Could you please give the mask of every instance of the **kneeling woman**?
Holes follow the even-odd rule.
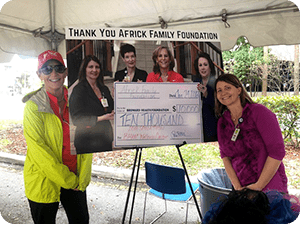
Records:
[[[215,93],[216,99],[216,106],[215,104],[216,115],[219,116],[217,131],[221,157],[224,163],[225,169],[232,183],[235,190],[240,190],[246,187],[250,189],[262,191],[275,190],[282,192],[287,193],[287,178],[282,160],[285,155],[285,148],[280,127],[275,114],[263,105],[254,103],[249,96],[236,76],[230,74],[226,74],[220,76],[216,81]]]

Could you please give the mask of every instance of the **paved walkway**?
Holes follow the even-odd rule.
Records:
[[[93,167],[93,176],[91,184],[87,187],[88,204],[91,224],[118,224],[122,223],[123,214],[129,185],[128,182],[131,174],[131,170],[118,170],[100,167]],[[27,224],[32,224],[33,222],[31,218],[27,200],[24,194],[23,173],[23,163],[24,157],[0,152],[0,209],[1,215],[8,223]],[[181,203],[173,202],[168,202],[168,213],[155,223],[162,224],[175,224],[184,223],[185,219],[186,205]],[[142,223],[144,197],[148,187],[142,182],[139,182],[137,189],[135,204],[132,219],[132,224],[138,224]],[[152,196],[148,196],[146,219],[147,224],[162,211],[164,206],[163,202]],[[190,204],[189,209],[188,223],[193,224],[199,222],[196,206]],[[58,210],[57,223],[62,224],[68,223],[63,208]],[[116,179],[105,178],[104,174],[114,177]],[[125,223],[129,223],[129,209]],[[140,180],[143,181],[143,175]],[[144,170],[139,173],[143,174]]]
[[[120,224],[122,221],[129,184],[132,170],[106,167],[93,165],[92,170],[92,183],[87,187],[88,204],[91,224]],[[25,157],[7,153],[0,152],[0,209],[1,215],[8,223],[27,224],[33,223],[30,214],[27,199],[24,194],[23,173],[23,168]],[[186,205],[178,202],[168,202],[168,213],[155,223],[162,224],[175,224],[184,223],[185,219]],[[136,224],[142,224],[143,208],[145,193],[148,189],[145,183],[144,170],[141,170],[138,185],[134,209],[131,223]],[[160,213],[164,210],[163,202],[153,196],[149,196],[147,203],[146,223],[148,223]],[[200,223],[195,205],[189,205],[188,224]],[[64,224],[68,222],[63,209],[61,208],[58,213],[56,222],[60,224]],[[292,190],[288,192],[300,198],[300,190]],[[125,223],[128,223],[130,211],[128,210]],[[192,182],[197,182],[197,177],[190,177]],[[300,221],[299,217],[296,222]]]

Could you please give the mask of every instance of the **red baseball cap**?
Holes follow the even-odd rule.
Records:
[[[42,53],[38,56],[38,70],[48,61],[52,59],[56,60],[61,63],[61,64],[65,66],[63,59],[60,53],[56,52],[57,51],[48,50]]]

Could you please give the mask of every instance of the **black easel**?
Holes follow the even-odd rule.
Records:
[[[136,150],[136,154],[135,156],[133,168],[130,181],[128,192],[123,215],[122,224],[126,223],[125,222],[126,214],[128,206],[130,195],[131,190],[133,181],[134,174],[136,167],[136,162],[137,164],[137,170],[135,183],[133,196],[130,214],[129,220],[129,224],[131,224],[133,210],[137,184],[138,180],[139,170],[142,152],[142,148],[137,147]],[[189,184],[198,213],[201,220],[202,221],[203,219],[195,194],[192,187],[190,179],[187,172],[183,158],[180,151],[180,147],[186,144],[185,140],[183,143],[184,144],[176,145],[176,146],[179,155]],[[137,161],[137,157],[138,159],[138,164]]]
[[[138,179],[140,164],[142,152],[142,148],[138,147],[136,149],[136,153],[134,161],[134,163],[131,176],[128,192],[123,215],[122,224],[126,223],[125,222],[125,219],[128,205],[130,196],[130,194],[132,186],[134,174],[136,167],[137,159],[138,157],[138,161],[137,170],[135,183],[133,196],[132,203],[131,207],[129,220],[129,224],[131,224],[132,216],[134,205],[136,190]]]

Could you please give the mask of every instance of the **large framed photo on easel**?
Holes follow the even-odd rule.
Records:
[[[95,143],[99,143],[103,140],[109,144],[104,147],[95,147],[92,152],[110,151],[114,149],[136,149],[135,157],[123,215],[122,224],[125,220],[134,176],[136,173],[136,183],[138,178],[142,152],[143,148],[152,146],[175,145],[187,178],[199,216],[202,217],[180,149],[182,145],[207,141],[208,131],[212,128],[207,126],[213,123],[214,112],[209,107],[214,104],[213,89],[213,84],[218,74],[222,72],[222,60],[219,35],[217,32],[143,29],[133,28],[66,27],[66,33],[69,76],[70,112],[77,115],[74,141],[76,144],[76,131],[82,126],[87,130],[99,125],[97,117],[114,114],[114,120],[112,124],[106,123],[107,128],[103,129],[103,136],[95,137]],[[101,78],[98,85],[99,90],[103,92],[101,98],[96,99],[97,90],[92,90],[87,81],[82,78],[82,61],[91,54],[97,56],[93,59],[101,70]],[[180,81],[168,82],[169,76],[164,77],[165,81],[161,78],[162,73],[148,84],[150,74],[156,75],[158,62],[157,57],[168,57],[169,71],[180,77]],[[93,100],[99,109],[99,111],[93,109],[87,98],[74,102],[73,92],[78,90],[79,85],[83,91],[76,96],[92,96]],[[200,73],[200,64],[210,68],[209,75],[210,79],[204,88]],[[132,57],[127,59],[121,49],[125,46],[131,46],[132,51],[127,53]],[[135,185],[129,222],[131,221],[136,189]],[[130,77],[130,67],[134,64],[135,68],[133,77]],[[81,146],[89,145],[90,141],[86,142],[87,138],[83,138]],[[88,121],[88,125],[78,122],[77,118]],[[81,116],[77,108],[77,103],[83,109]],[[201,61],[201,56],[210,60],[206,62]],[[207,109],[211,111],[212,117],[207,115]],[[109,132],[108,139],[102,138]],[[110,124],[114,127],[111,135]],[[204,91],[210,91],[209,95],[205,95]],[[164,56],[161,50],[156,49],[164,49]],[[134,76],[139,73],[138,79]],[[103,113],[105,106],[107,112]]]
[[[104,85],[108,87],[113,100],[115,116],[114,121],[111,121],[113,135],[110,134],[111,148],[103,147],[95,148],[93,152],[111,151],[117,149],[125,149],[136,146],[149,146],[170,145],[178,143],[184,140],[188,143],[197,143],[205,141],[206,132],[203,128],[207,117],[202,115],[203,103],[201,95],[197,94],[197,84],[199,72],[195,66],[196,57],[202,52],[209,54],[214,64],[213,66],[216,72],[213,76],[216,77],[221,73],[222,61],[219,32],[152,29],[124,28],[80,27],[66,27],[66,33],[67,61],[69,73],[68,77],[69,95],[71,96],[73,91],[79,80],[78,76],[81,63],[88,54],[96,56],[101,64]],[[153,69],[152,53],[159,46],[166,46],[173,55],[175,63],[173,70],[182,75],[185,82],[178,86],[170,84],[147,83],[115,83],[116,75],[121,70],[126,70],[124,60],[121,54],[121,49],[124,44],[129,44],[135,47],[135,66],[149,74]],[[157,100],[146,98],[136,93],[130,93],[130,90],[135,88],[139,89],[155,89],[159,94],[154,94]],[[141,124],[142,119],[147,120],[147,116],[161,121],[153,125]],[[180,121],[176,126],[162,123],[165,120],[176,120]],[[71,142],[74,142],[77,126],[72,126],[71,131]],[[178,97],[186,93],[194,93],[193,99]],[[137,116],[139,120],[137,125],[133,124]],[[77,108],[73,104],[70,100],[70,108]],[[130,115],[133,123],[129,126]],[[93,127],[93,125],[88,124],[87,127]],[[127,93],[123,92],[127,87]],[[122,124],[126,120],[126,125]],[[83,149],[80,153],[85,153]],[[132,110],[140,110],[139,112]]]

